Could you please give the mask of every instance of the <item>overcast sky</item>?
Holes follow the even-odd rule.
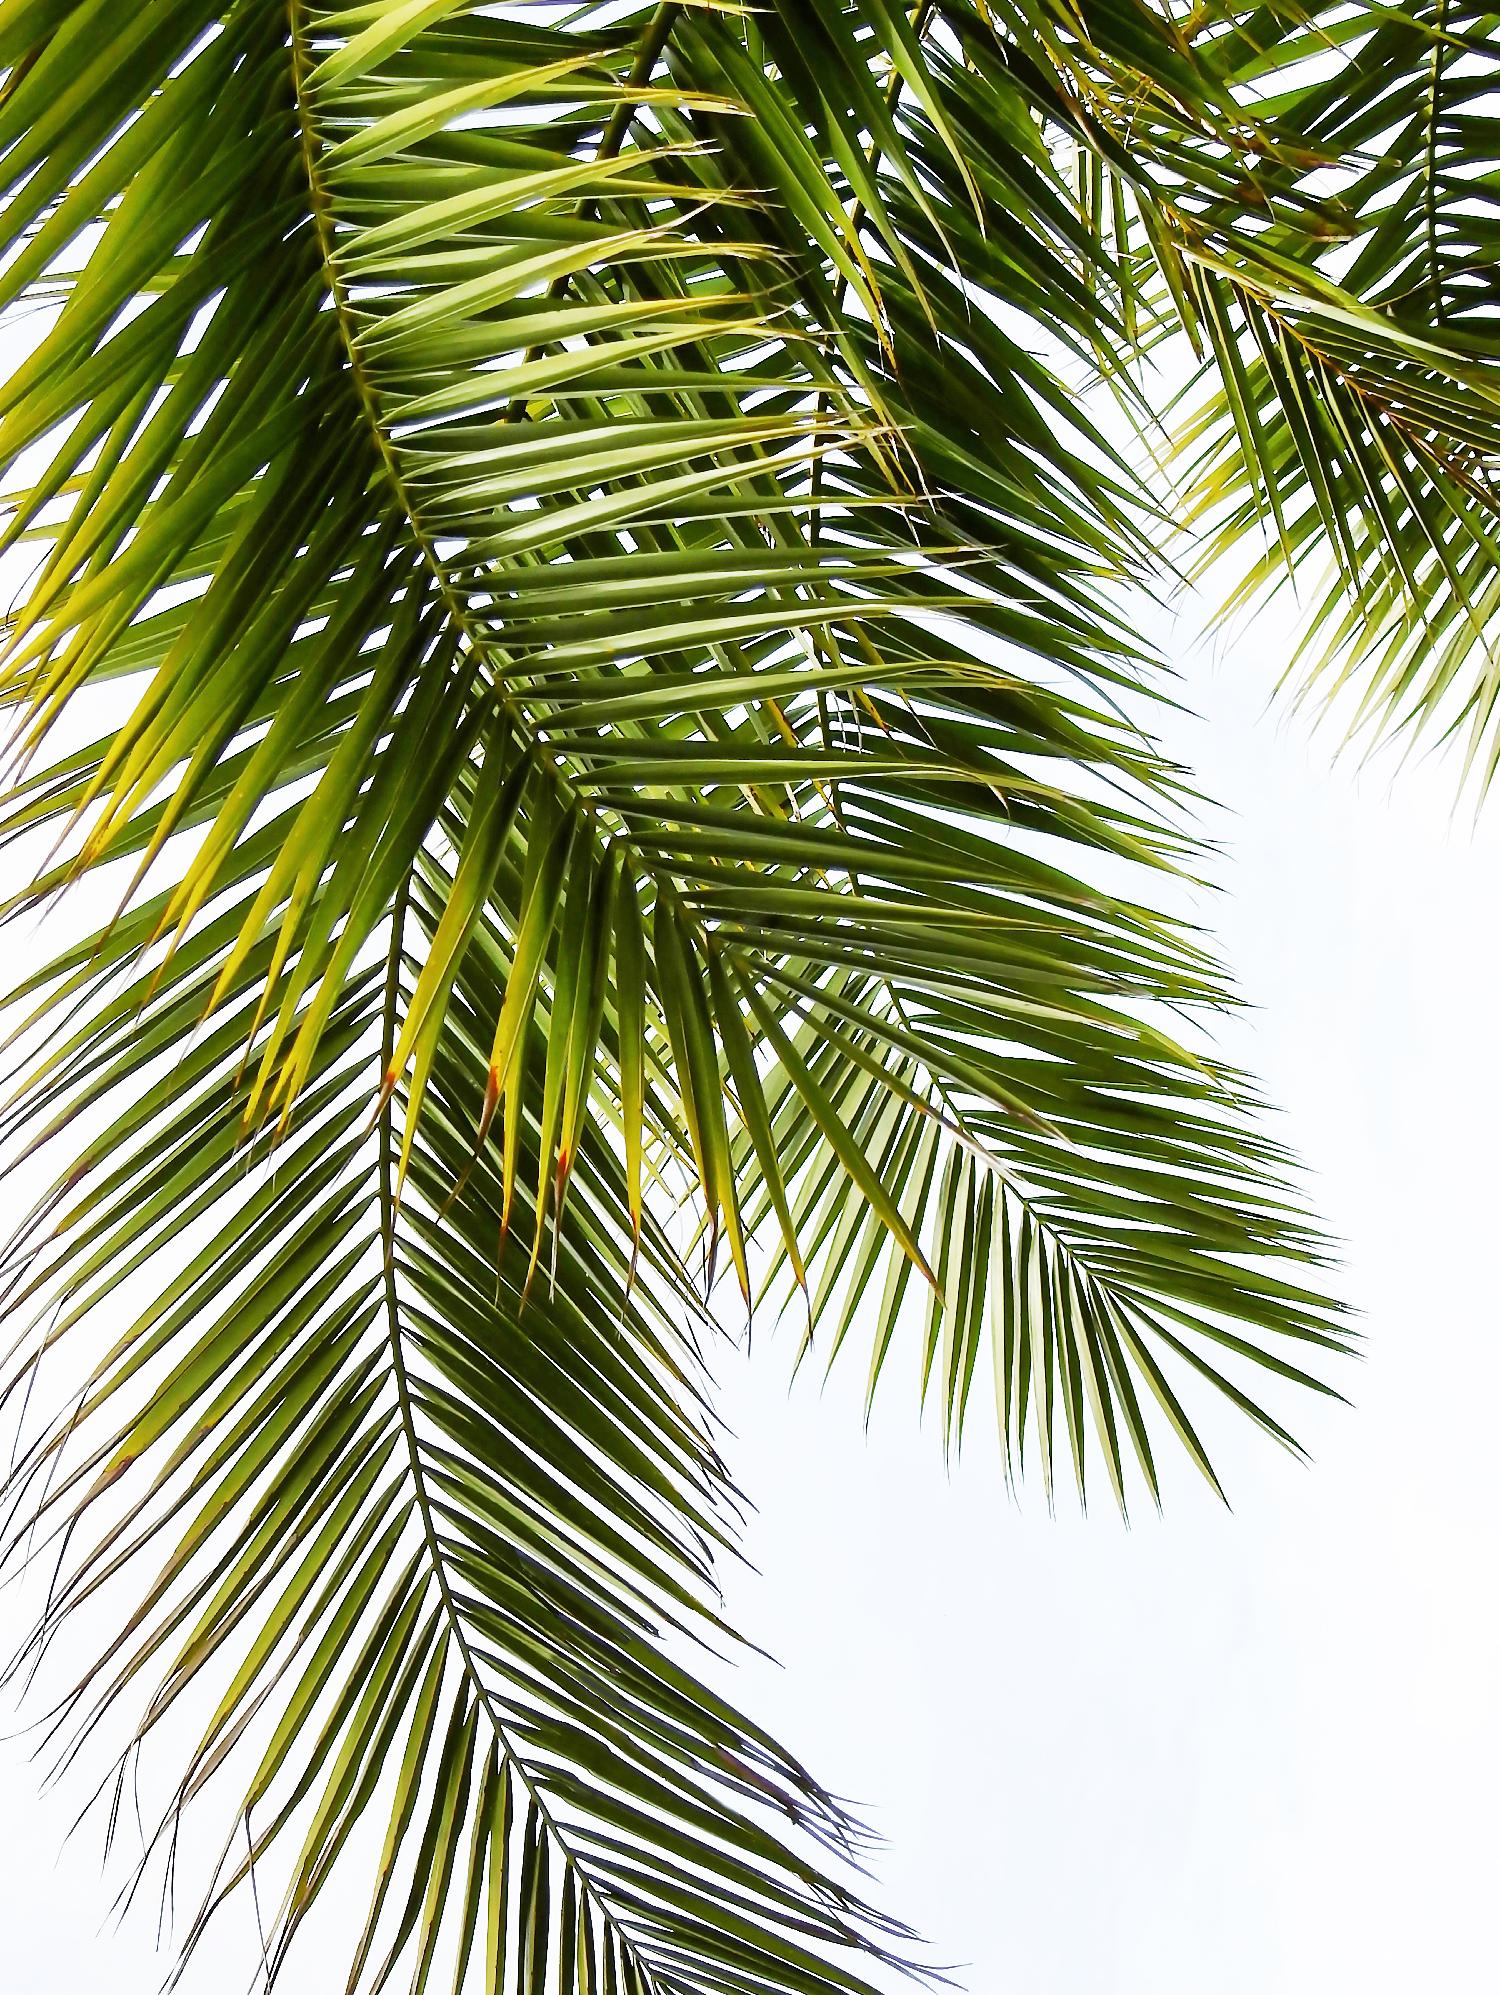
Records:
[[[1332,743],[1262,711],[1285,631],[1271,620],[1219,657],[1183,656],[1189,692],[1205,718],[1174,729],[1171,743],[1230,810],[1212,918],[1245,994],[1258,1006],[1226,1048],[1259,1073],[1311,1168],[1322,1213],[1348,1244],[1347,1295],[1364,1310],[1369,1359],[1342,1374],[1355,1409],[1295,1408],[1315,1465],[1301,1469],[1253,1432],[1220,1424],[1218,1457],[1236,1507],[1226,1515],[1186,1471],[1169,1480],[1166,1518],[1048,1517],[1035,1488],[1017,1509],[1005,1498],[981,1395],[961,1467],[946,1474],[936,1434],[919,1427],[911,1371],[893,1367],[870,1437],[861,1434],[859,1358],[822,1393],[810,1375],[786,1393],[789,1345],[759,1340],[752,1368],[729,1356],[722,1367],[740,1480],[761,1506],[748,1547],[761,1572],[732,1580],[732,1613],[785,1667],[746,1668],[740,1697],[880,1829],[879,1897],[923,1929],[974,1995],[1321,1995],[1487,1986],[1499,1839],[1492,1797],[1500,1783],[1493,1423],[1500,1385],[1491,1252],[1500,1066],[1494,1058],[1500,802],[1478,828],[1452,814],[1450,773],[1329,770]],[[41,1804],[22,1749],[0,1753],[0,1987],[17,1995],[146,1995],[164,1971],[149,1911],[113,1930],[91,1833],[56,1855],[77,1791]],[[336,1937],[304,1954],[288,1990],[343,1986]],[[246,1986],[245,1932],[225,1928],[234,1974],[208,1960],[197,1987]]]

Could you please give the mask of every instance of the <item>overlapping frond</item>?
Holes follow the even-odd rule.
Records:
[[[1153,1435],[1175,1431],[1212,1481],[1183,1381],[1214,1387],[1288,1442],[1255,1377],[1307,1383],[1346,1334],[1309,1270],[1322,1250],[1246,1082],[1207,1053],[1196,1020],[1230,1001],[1202,941],[1160,907],[1197,856],[1176,815],[1183,783],[1139,726],[1150,675],[1110,591],[1150,558],[1152,507],[1061,368],[1130,349],[1133,246],[1109,251],[1054,144],[1109,119],[1152,12],[1082,31],[1073,11],[847,1],[516,9],[457,0],[0,3],[7,310],[39,313],[31,349],[0,391],[6,554],[26,569],[0,662],[16,760],[0,841],[39,866],[2,914],[90,910],[11,994],[9,1134],[25,1167],[52,1173],[5,1260],[14,1404],[72,1365],[81,1397],[24,1435],[12,1490],[18,1554],[40,1542],[63,1560],[23,1662],[40,1661],[84,1603],[121,1596],[121,1635],[55,1713],[64,1752],[119,1715],[128,1770],[169,1711],[203,1727],[157,1839],[211,1786],[235,1825],[197,1921],[253,1871],[278,1881],[268,1938],[273,1973],[340,1861],[379,1830],[374,1893],[349,1985],[509,1989],[852,1990],[906,1941],[834,1875],[857,1834],[811,1775],[701,1682],[691,1638],[719,1639],[711,1572],[735,1527],[694,1332],[721,1267],[751,1305],[783,1280],[830,1356],[866,1310],[872,1383],[905,1342],[955,1441],[987,1335],[1008,1458],[1158,1491]],[[1191,106],[1200,66],[1175,35],[1151,86],[1187,153],[1221,142],[1233,99]]]

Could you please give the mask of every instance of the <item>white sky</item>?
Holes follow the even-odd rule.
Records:
[[[1202,724],[1184,723],[1171,742],[1232,812],[1212,920],[1256,1013],[1226,1047],[1259,1072],[1316,1175],[1321,1210],[1348,1242],[1347,1295],[1365,1311],[1369,1361],[1343,1369],[1355,1410],[1298,1403],[1296,1425],[1317,1459],[1306,1471],[1233,1419],[1219,1424],[1218,1457],[1237,1508],[1225,1515],[1185,1468],[1169,1482],[1166,1518],[1047,1517],[1038,1490],[1012,1508],[1000,1484],[985,1400],[977,1391],[966,1460],[946,1476],[935,1433],[918,1428],[913,1379],[894,1366],[868,1440],[860,1432],[861,1355],[821,1395],[811,1374],[786,1395],[790,1342],[759,1341],[752,1368],[725,1360],[725,1405],[740,1436],[730,1458],[760,1507],[748,1547],[762,1574],[733,1580],[732,1614],[786,1666],[746,1666],[739,1697],[882,1830],[878,1895],[924,1930],[973,1995],[1320,1995],[1484,1986],[1496,1865],[1500,1624],[1493,1586],[1497,1472],[1490,1430],[1500,1387],[1491,1260],[1500,1069],[1493,1057],[1500,804],[1471,832],[1442,769],[1329,773],[1331,745],[1262,711],[1283,631],[1265,626],[1215,664],[1202,654],[1184,661]],[[155,1991],[164,1970],[149,1909],[114,1930],[92,1830],[56,1856],[78,1790],[41,1804],[22,1748],[0,1747],[0,1987],[19,1995],[68,1995],[106,1980],[114,1995]],[[336,1934],[314,1938],[287,1990],[342,1986],[344,1959]],[[249,1932],[228,1927],[196,1986],[246,1987]]]

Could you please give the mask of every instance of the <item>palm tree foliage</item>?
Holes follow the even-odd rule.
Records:
[[[73,1614],[106,1602],[116,1631],[47,1719],[64,1762],[117,1722],[114,1808],[160,1723],[191,1743],[146,1858],[174,1865],[185,1805],[226,1831],[184,1953],[228,1893],[256,1878],[271,1978],[332,1875],[368,1871],[349,1987],[850,1992],[911,1948],[849,1885],[858,1829],[808,1770],[712,1689],[695,1645],[725,1641],[712,1577],[740,1516],[708,1398],[709,1286],[796,1306],[821,1357],[869,1327],[869,1386],[905,1350],[955,1444],[987,1344],[1007,1468],[1157,1494],[1164,1435],[1215,1481],[1188,1402],[1217,1391],[1290,1446],[1255,1378],[1329,1388],[1319,1362],[1347,1342],[1289,1161],[1201,1029],[1232,998],[1201,937],[1170,913],[1197,861],[1184,782],[1141,725],[1159,683],[1121,605],[1186,529],[1194,560],[1240,556],[1234,604],[1317,562],[1312,676],[1359,677],[1358,721],[1466,728],[1482,776],[1495,761],[1495,18],[1462,0],[1177,10],[1145,0],[783,0],[501,7],[465,0],[0,0],[5,309],[31,336],[0,397],[6,546],[27,575],[3,638],[13,763],[0,834],[27,874],[3,909],[13,927],[44,909],[56,952],[11,989],[6,1140],[40,1186],[3,1263],[17,1441],[7,1543],[54,1575],[16,1668],[40,1664]],[[1177,479],[1176,514],[1088,383],[1105,382]]]

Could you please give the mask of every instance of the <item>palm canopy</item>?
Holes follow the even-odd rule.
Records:
[[[1463,3],[1223,9],[968,0],[496,6],[466,1],[0,0],[6,313],[28,319],[28,352],[0,392],[6,547],[27,578],[3,637],[13,762],[0,836],[26,870],[5,919],[46,913],[56,952],[10,989],[6,1139],[43,1185],[5,1256],[10,1400],[23,1417],[8,1500],[9,1556],[57,1566],[18,1668],[31,1669],[77,1609],[113,1601],[118,1632],[48,1718],[62,1757],[123,1722],[115,1798],[161,1723],[191,1740],[149,1855],[172,1863],[187,1802],[229,1830],[185,1941],[257,1873],[272,1975],[333,1874],[371,1864],[349,1987],[851,1992],[911,1947],[849,1884],[858,1829],[804,1766],[712,1690],[692,1645],[723,1640],[712,1577],[739,1515],[709,1403],[707,1287],[795,1304],[819,1354],[866,1330],[870,1387],[905,1348],[955,1443],[987,1343],[1007,1467],[1155,1494],[1164,1435],[1215,1480],[1189,1402],[1215,1390],[1291,1446],[1256,1377],[1330,1389],[1322,1361],[1348,1343],[1289,1161],[1201,1029],[1232,998],[1202,939],[1169,912],[1196,859],[1185,783],[1141,722],[1160,685],[1119,604],[1187,531],[1193,560],[1239,555],[1237,604],[1317,561],[1312,676],[1358,677],[1361,722],[1466,729],[1481,778],[1494,761],[1494,17]],[[1106,384],[1153,449],[1169,438],[1180,506],[1099,403]],[[1187,340],[1203,369],[1165,408],[1152,362]],[[49,1418],[32,1388],[72,1351],[80,1390]]]

